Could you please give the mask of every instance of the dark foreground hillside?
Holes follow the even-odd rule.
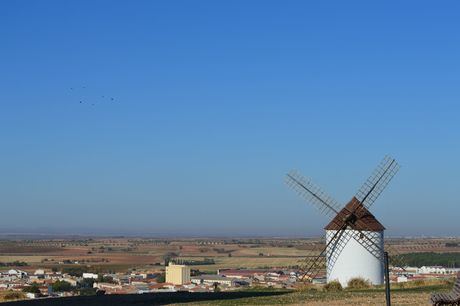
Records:
[[[83,305],[92,306],[101,306],[106,305],[115,306],[129,306],[164,305],[180,303],[187,303],[205,301],[221,300],[219,301],[256,297],[263,297],[283,295],[288,293],[288,291],[280,292],[258,292],[228,292],[206,293],[192,293],[184,292],[162,293],[135,294],[117,295],[87,296],[81,296],[60,298],[42,299],[18,301],[14,302],[1,303],[2,306],[38,306],[42,305],[71,306]]]
[[[123,306],[179,305],[181,304],[222,306],[249,305],[287,305],[332,306],[385,305],[385,294],[383,286],[373,287],[365,289],[327,290],[321,286],[306,286],[297,290],[261,288],[254,288],[243,291],[207,293],[191,293],[185,292],[118,295],[84,296],[35,300],[26,300],[14,302],[0,303],[0,306],[35,306],[60,305],[67,306],[82,305],[94,306],[98,305]],[[432,292],[449,292],[454,284],[451,280],[427,280],[392,285],[392,305],[403,305],[407,306],[420,305],[430,305],[430,296]]]

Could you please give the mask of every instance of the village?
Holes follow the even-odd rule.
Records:
[[[171,261],[167,266],[159,270],[132,271],[128,273],[98,274],[89,272],[85,272],[78,276],[46,269],[38,269],[31,273],[18,269],[0,270],[0,291],[10,292],[11,297],[33,299],[85,295],[120,294],[137,294],[163,292],[208,292],[241,290],[246,288],[259,287],[294,289],[301,286],[302,282],[299,277],[302,274],[298,271],[286,269],[219,269],[216,274],[202,274],[197,271],[192,271],[189,266],[175,264]],[[417,267],[392,268],[390,276],[391,283],[401,283],[421,280],[453,278],[460,268],[447,268],[439,266],[423,266]],[[310,281],[314,284],[324,284],[326,280],[325,276],[320,276]]]

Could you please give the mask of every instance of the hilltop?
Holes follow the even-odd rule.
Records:
[[[294,290],[259,288],[241,291],[208,293],[190,293],[186,292],[137,294],[94,296],[79,296],[62,298],[35,300],[28,300],[4,303],[3,306],[26,306],[55,305],[68,306],[85,305],[89,306],[104,305],[138,306],[157,305],[177,305],[185,303],[189,305],[296,305],[329,305],[333,306],[346,305],[383,305],[385,301],[384,291],[381,287],[363,290],[346,290],[335,292],[328,292],[319,288],[308,287],[301,290]],[[429,298],[432,291],[449,291],[453,285],[448,281],[430,281],[416,284],[411,284],[409,288],[404,288],[399,285],[395,285],[392,291],[392,299],[393,305],[429,305]]]

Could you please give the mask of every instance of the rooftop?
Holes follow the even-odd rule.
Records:
[[[355,222],[355,230],[368,231],[372,231],[379,232],[385,230],[384,226],[379,222],[359,200],[353,197],[351,201],[339,212],[325,228],[325,230],[339,230],[345,227],[345,221],[346,217],[353,213],[358,218]]]

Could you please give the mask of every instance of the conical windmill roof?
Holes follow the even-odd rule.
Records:
[[[325,230],[340,230],[345,224],[345,218],[354,212],[354,213],[357,218],[354,229],[364,231],[377,231],[379,232],[385,230],[385,227],[371,214],[367,208],[363,206],[361,202],[354,197],[353,197],[351,201],[339,212],[325,228]]]

